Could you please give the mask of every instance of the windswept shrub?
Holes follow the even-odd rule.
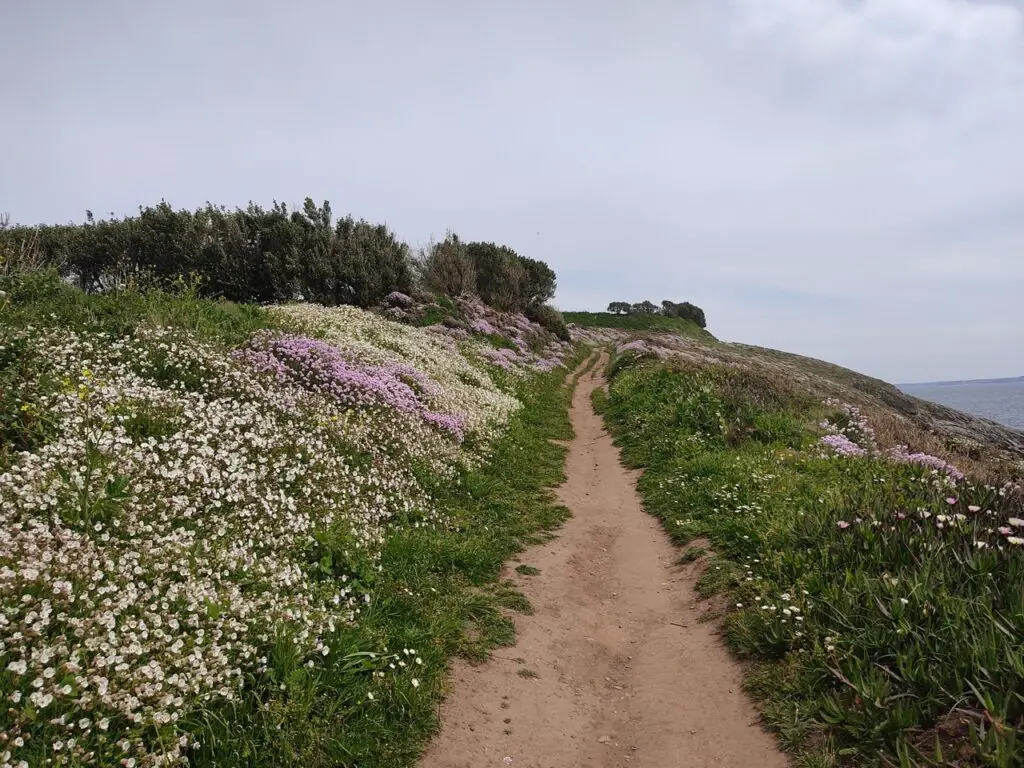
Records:
[[[560,312],[553,307],[547,304],[542,304],[528,307],[525,313],[528,318],[537,323],[564,341],[570,341],[570,335],[566,324]]]
[[[466,250],[465,244],[460,241],[457,235],[450,232],[442,242],[433,244],[422,254],[418,265],[422,281],[427,289],[433,292],[452,297],[473,293],[476,289],[476,275],[473,263]]]
[[[245,209],[230,210],[209,204],[195,211],[173,209],[166,201],[139,210],[139,216],[96,220],[89,211],[85,225],[0,227],[0,254],[37,253],[40,261],[55,266],[87,291],[99,292],[121,287],[139,275],[152,276],[161,286],[196,274],[202,295],[244,302],[270,303],[304,299],[330,305],[346,303],[366,307],[375,306],[392,291],[409,292],[413,285],[407,247],[386,227],[347,217],[334,221],[329,203],[317,206],[308,198],[301,211],[289,211],[286,205],[275,203],[267,210],[251,202]]]

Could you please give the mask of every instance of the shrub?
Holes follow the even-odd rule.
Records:
[[[366,307],[376,305],[392,291],[411,291],[412,277],[407,248],[386,227],[347,217],[334,222],[328,201],[318,207],[308,197],[301,211],[289,211],[285,205],[276,203],[268,210],[254,204],[233,211],[209,204],[195,211],[175,210],[165,201],[139,210],[139,216],[96,220],[89,211],[84,225],[0,227],[0,254],[37,253],[39,262],[54,266],[89,292],[100,292],[120,287],[142,275],[151,275],[161,286],[197,274],[201,279],[199,290],[203,295],[245,302],[279,302],[302,298],[330,305],[348,303]]]
[[[472,261],[466,251],[466,247],[455,234],[449,233],[443,242],[433,244],[420,258],[418,266],[421,279],[427,289],[445,296],[458,296],[475,292],[476,286],[476,274]]]
[[[662,314],[671,317],[675,317],[692,321],[702,328],[706,328],[706,320],[703,310],[695,305],[689,302],[676,303],[668,300],[662,300]]]
[[[570,335],[565,321],[560,312],[553,307],[547,304],[529,307],[526,312],[527,317],[551,332],[564,341],[570,341]]]

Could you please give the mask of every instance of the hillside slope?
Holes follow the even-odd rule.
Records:
[[[574,350],[522,316],[497,313],[475,302],[449,303],[452,324],[416,328],[356,308],[293,305],[264,308],[201,299],[190,293],[127,290],[90,296],[43,272],[3,279],[0,294],[0,697],[0,765],[191,766],[408,765],[435,726],[434,708],[448,658],[456,652],[476,657],[511,635],[502,607],[522,604],[514,594],[491,585],[505,559],[537,531],[555,526],[563,517],[546,487],[559,479],[564,451],[549,440],[568,436],[567,399],[560,365]]]
[[[719,342],[709,343],[691,334],[627,331],[609,328],[585,328],[577,326],[573,331],[575,339],[619,346],[634,342],[654,356],[738,367],[757,372],[771,378],[784,390],[804,393],[818,400],[837,398],[866,409],[878,423],[877,429],[889,433],[893,441],[898,438],[919,444],[922,450],[933,451],[947,458],[956,458],[979,468],[983,465],[1013,476],[1024,472],[1024,433],[993,421],[968,414],[906,394],[891,384],[821,360],[752,345]]]
[[[736,654],[749,662],[746,687],[762,701],[764,720],[803,766],[1015,766],[1024,764],[1024,658],[1017,640],[1024,632],[1024,489],[1024,433],[908,397],[886,383],[816,360],[743,345],[703,343],[674,334],[576,328],[576,338],[614,347],[608,395],[595,398],[629,465],[644,469],[637,485],[646,507],[685,550],[681,560],[701,563],[705,573],[698,588],[724,620],[725,639]]]
[[[572,324],[580,328],[607,328],[634,331],[665,331],[709,342],[717,341],[712,334],[690,320],[658,314],[616,314],[605,312],[563,312],[562,314],[567,324]]]

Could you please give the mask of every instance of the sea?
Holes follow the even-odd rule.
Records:
[[[910,384],[899,385],[900,389],[910,395],[954,408],[963,412],[987,418],[1017,429],[1024,430],[1024,377],[1012,379],[1006,379]]]

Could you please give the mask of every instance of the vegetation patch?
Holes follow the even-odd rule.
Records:
[[[837,401],[810,401],[796,388],[775,387],[771,378],[734,367],[633,358],[616,366],[604,415],[628,463],[645,470],[638,484],[646,507],[680,545],[705,537],[715,552],[697,588],[702,595],[728,595],[725,635],[734,652],[753,662],[747,687],[763,701],[765,720],[805,765],[1016,766],[1024,762],[1024,649],[1024,517],[1019,487],[975,482],[945,460],[907,449],[884,451],[876,447],[871,422],[853,406]]]
[[[709,342],[716,341],[713,335],[691,320],[659,314],[616,314],[605,312],[563,312],[562,316],[566,323],[585,328],[608,328],[635,331],[666,331]]]
[[[536,340],[499,365],[489,361],[490,342],[392,322],[362,309],[308,305],[245,307],[199,296],[186,284],[176,292],[132,288],[87,295],[50,272],[11,275],[0,280],[0,697],[0,765],[153,766],[409,765],[436,726],[436,705],[448,660],[455,654],[478,659],[515,636],[506,612],[530,607],[513,585],[495,583],[506,559],[566,517],[549,489],[561,480],[565,450],[551,441],[570,437],[565,367],[579,359],[574,350],[522,316],[498,316],[498,326]]]

